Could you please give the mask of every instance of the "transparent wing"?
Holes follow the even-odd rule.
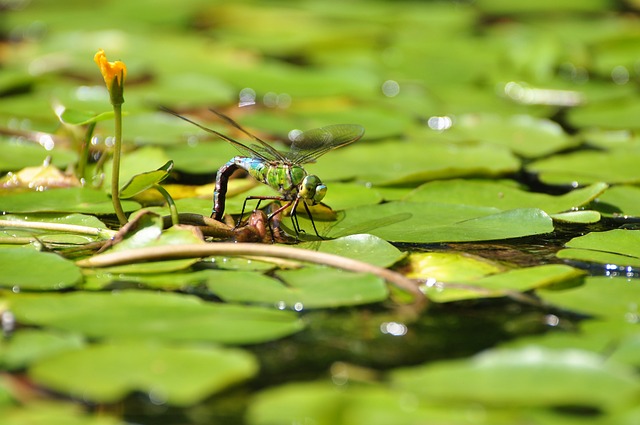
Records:
[[[222,114],[212,110],[216,115],[224,119],[225,121],[260,143],[260,145],[251,145],[251,147],[245,145],[215,130],[206,127],[167,108],[161,108],[165,111],[181,119],[194,125],[207,132],[215,135],[231,144],[244,155],[248,157],[257,158],[269,161],[277,160],[280,161],[286,160],[286,157],[265,142],[254,136],[239,126],[236,122]]]
[[[345,124],[338,124],[310,130],[303,132],[294,138],[289,152],[285,154],[288,159],[294,163],[299,164],[313,162],[322,155],[331,150],[336,149],[354,142],[360,139],[364,133],[364,129],[361,125]]]
[[[261,158],[266,159],[283,161],[286,159],[284,154],[280,152],[274,148],[269,144],[246,130],[242,127],[235,121],[229,117],[213,109],[209,109],[210,111],[223,120],[228,124],[237,129],[246,135],[250,137],[260,145],[251,145],[252,150],[255,152],[262,152]]]

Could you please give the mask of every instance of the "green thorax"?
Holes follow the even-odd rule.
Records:
[[[233,160],[238,166],[246,170],[251,176],[282,194],[285,199],[289,200],[296,199],[299,186],[307,175],[307,173],[301,166],[290,164],[266,161],[255,158],[237,157]]]

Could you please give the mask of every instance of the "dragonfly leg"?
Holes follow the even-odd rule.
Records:
[[[313,228],[315,233],[320,239],[325,239],[320,235],[319,234],[314,221],[310,210],[306,202],[303,201],[303,204],[307,213],[309,217]]]

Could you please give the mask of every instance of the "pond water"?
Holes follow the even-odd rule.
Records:
[[[640,423],[640,285],[639,127],[637,2],[589,1],[518,3],[497,0],[412,2],[382,1],[222,2],[114,1],[91,4],[69,0],[48,3],[19,1],[0,2],[0,182],[0,310],[4,332],[0,342],[0,417],[9,425],[56,423],[87,425],[313,424],[322,425],[447,423],[453,425]],[[216,139],[215,131],[246,144],[261,143],[209,108],[229,116],[241,126],[281,151],[288,135],[341,123],[366,132],[355,144],[325,142],[337,148],[302,165],[327,185],[326,205],[312,208],[319,239],[305,211],[298,210],[302,262],[279,245],[241,255],[196,251],[221,245],[219,238],[203,238],[192,228],[171,226],[170,213],[188,214],[205,234],[221,236],[220,223],[209,223],[216,171],[239,153],[230,143]],[[313,263],[323,255],[358,261],[409,277],[430,301],[424,310],[383,275],[340,270],[340,262]],[[239,173],[230,174],[225,213],[237,218],[247,197],[273,197],[279,193]],[[115,139],[123,143],[118,186],[129,222],[121,232],[111,196]],[[126,67],[121,138],[111,104],[116,87],[104,85],[122,65]],[[248,157],[278,156],[263,146],[239,149]],[[92,60],[100,48],[115,63],[98,69]],[[166,113],[166,107],[214,131],[214,135]],[[292,234],[289,217],[277,224]]]

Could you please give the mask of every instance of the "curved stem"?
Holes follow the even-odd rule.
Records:
[[[115,123],[115,143],[113,157],[113,163],[111,185],[111,192],[114,209],[120,225],[123,225],[127,223],[127,219],[121,204],[119,194],[119,181],[120,163],[122,144],[122,117],[121,104],[113,104]]]
[[[208,244],[197,244],[150,247],[103,254],[98,255],[75,262],[79,267],[104,267],[127,264],[143,261],[150,261],[223,255],[260,256],[282,258],[317,264],[325,265],[349,271],[374,274],[401,289],[412,294],[416,304],[425,305],[427,300],[425,296],[420,290],[416,282],[396,272],[356,260],[331,254],[297,248],[248,243],[210,243]]]
[[[168,205],[169,206],[171,219],[174,226],[179,224],[179,216],[177,208],[173,199],[166,189],[159,184],[154,184],[153,186],[157,191],[161,193]]]

